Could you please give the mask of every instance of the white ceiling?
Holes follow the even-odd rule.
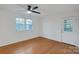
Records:
[[[74,12],[72,11],[79,12],[79,5],[77,4],[38,4],[39,8],[38,7],[38,11],[40,11],[41,15],[52,15],[65,12],[72,12],[70,11]],[[21,11],[26,9],[23,8],[26,7],[27,9],[27,4],[20,5],[12,4],[0,4],[0,9],[11,10],[9,11],[16,12],[18,14],[25,14],[27,10],[25,11]],[[31,5],[34,6],[36,5]]]

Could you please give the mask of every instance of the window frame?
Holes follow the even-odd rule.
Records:
[[[31,31],[33,27],[33,22],[32,19],[29,19],[29,20],[31,20],[31,28],[29,27],[29,29],[26,29],[26,26],[27,25],[26,22],[28,19],[23,17],[16,17],[16,31]],[[22,19],[24,19],[24,25],[22,27],[23,27],[23,29],[17,29],[17,18],[19,19],[18,21],[19,21],[20,24],[20,18]],[[20,26],[20,25],[19,25]],[[30,26],[30,25],[29,26]]]
[[[25,30],[32,30],[33,28],[33,23],[32,19],[26,19],[25,24]],[[26,25],[31,25],[31,29],[29,28],[30,29],[26,29]],[[31,24],[27,24],[26,22],[27,20],[31,20]]]
[[[72,19],[65,19],[64,22],[64,32],[73,32],[73,26]],[[69,28],[67,27],[69,24]]]

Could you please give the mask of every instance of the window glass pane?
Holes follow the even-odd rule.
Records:
[[[27,19],[26,22],[26,24],[32,24],[32,20],[31,19]]]
[[[31,30],[32,28],[32,20],[31,19],[27,19],[26,22],[26,30]]]
[[[32,20],[30,19],[20,18],[16,18],[16,29],[17,31],[30,30],[32,29]]]
[[[25,27],[24,18],[16,18],[16,29],[17,31],[21,31],[24,30]]]
[[[69,20],[64,20],[64,31],[68,32],[72,32],[72,20],[71,19]]]

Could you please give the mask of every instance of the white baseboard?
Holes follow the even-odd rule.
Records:
[[[64,41],[58,40],[55,38],[53,38],[46,36],[41,35],[43,36],[38,35],[40,36],[34,36],[27,38],[20,40],[16,41],[3,44],[0,45],[0,47],[11,44],[19,42],[26,40],[27,40],[38,37],[42,37],[47,38],[51,40],[60,41],[58,42],[62,42]],[[71,44],[76,46],[79,47],[79,45],[73,44]],[[65,43],[67,43],[67,42],[63,42]],[[69,42],[68,44],[70,44]]]
[[[30,39],[38,37],[39,36],[32,36],[32,37],[21,39],[13,42],[11,41],[12,42],[7,42],[3,44],[0,44],[0,47],[5,46],[11,44],[13,44],[19,42],[26,40],[30,40]]]
[[[40,36],[43,37],[48,38],[48,39],[57,41],[69,44],[71,43],[64,42],[61,40],[57,40],[56,38],[52,38],[47,36]],[[79,47],[79,45],[75,44],[70,44],[72,45],[76,45],[74,46]]]

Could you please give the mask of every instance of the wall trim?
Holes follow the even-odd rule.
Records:
[[[0,45],[0,47],[6,46],[12,44],[14,44],[20,42],[27,40],[31,40],[31,39],[39,37],[40,36],[32,36],[34,37],[27,38],[20,40],[13,42],[8,42],[10,43]]]

